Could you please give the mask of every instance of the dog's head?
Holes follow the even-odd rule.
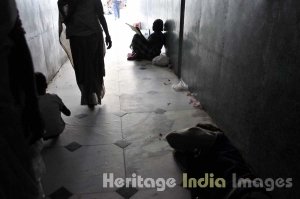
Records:
[[[193,152],[196,150],[206,150],[212,147],[214,144],[217,137],[218,132],[211,131],[198,127],[191,127],[193,128],[188,128],[171,132],[166,136],[167,142],[168,140],[169,145],[177,151],[186,152]]]

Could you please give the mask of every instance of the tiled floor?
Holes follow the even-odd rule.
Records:
[[[49,86],[48,91],[59,95],[72,112],[71,117],[64,117],[67,127],[57,141],[46,141],[43,155],[47,168],[47,172],[42,180],[46,195],[51,198],[92,199],[116,199],[129,198],[136,199],[159,198],[164,199],[168,198],[177,199],[190,198],[189,192],[179,186],[181,179],[181,173],[173,158],[172,150],[163,138],[170,131],[193,126],[200,121],[210,121],[209,117],[204,111],[196,109],[189,104],[189,98],[186,92],[176,92],[172,90],[171,85],[179,81],[170,69],[153,66],[149,61],[132,62],[126,61],[126,54],[131,51],[128,47],[133,33],[120,21],[115,21],[108,17],[108,22],[112,36],[113,48],[107,51],[106,60],[106,75],[105,79],[106,93],[102,105],[91,110],[85,106],[80,106],[80,94],[75,81],[74,71],[69,63],[65,64]],[[102,174],[106,173],[114,173],[115,177],[127,177],[135,173],[144,177],[165,178],[175,178],[178,182],[176,187],[159,193],[154,189],[122,190],[115,188],[102,188]],[[118,35],[122,31],[122,38]]]

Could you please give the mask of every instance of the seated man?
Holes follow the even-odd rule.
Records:
[[[153,23],[152,30],[153,28],[154,33],[151,34],[147,40],[142,34],[135,34],[132,40],[132,42],[130,46],[131,47],[133,51],[131,55],[126,59],[129,60],[144,59],[151,60],[155,57],[161,54],[161,50],[165,42],[165,37],[163,33],[162,34],[163,28],[163,21],[160,19],[156,19]],[[137,27],[138,31],[141,31],[138,29]]]

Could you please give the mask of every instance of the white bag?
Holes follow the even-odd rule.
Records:
[[[154,65],[161,66],[167,66],[169,63],[169,57],[165,56],[167,55],[162,54],[158,56],[153,58],[152,60],[152,64]]]

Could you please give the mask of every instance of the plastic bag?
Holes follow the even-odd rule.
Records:
[[[165,56],[167,55],[162,54],[158,56],[153,58],[152,60],[152,64],[154,65],[161,66],[167,66],[169,63],[169,57]]]

